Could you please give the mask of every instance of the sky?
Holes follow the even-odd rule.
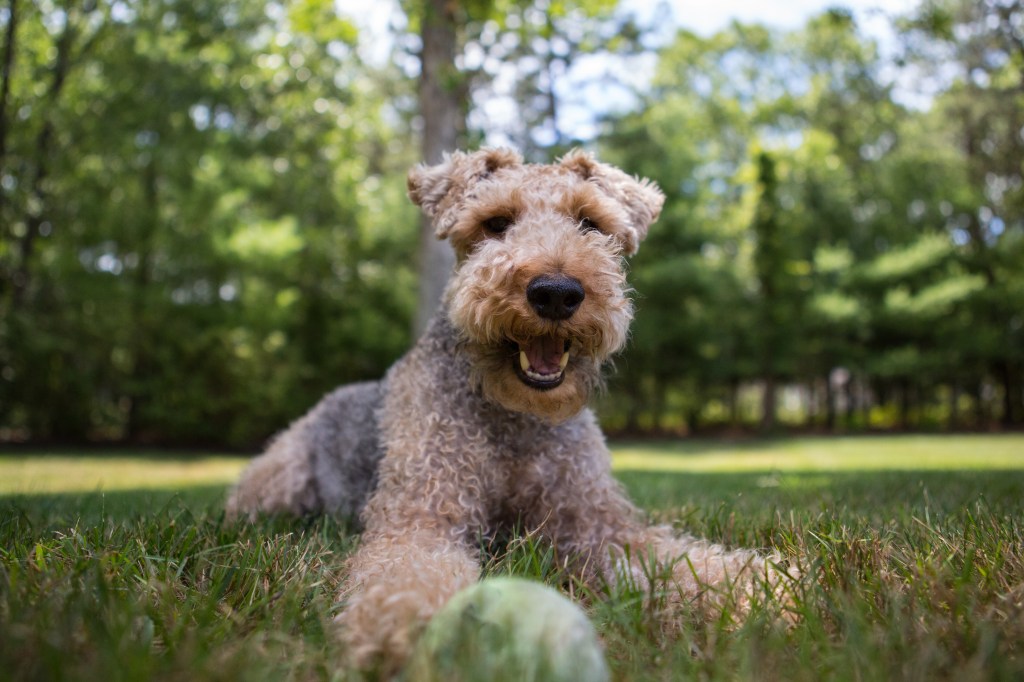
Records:
[[[679,25],[702,35],[709,35],[722,28],[734,19],[749,23],[761,23],[780,28],[797,28],[810,17],[834,6],[840,6],[852,9],[866,33],[873,34],[884,29],[884,21],[877,21],[879,11],[890,14],[908,11],[918,4],[916,0],[711,0],[670,0],[669,4]],[[639,0],[625,4],[640,7],[657,5],[657,0]]]
[[[664,2],[668,4],[678,25],[702,35],[709,35],[726,26],[734,19],[749,23],[757,22],[780,28],[795,28],[801,25],[810,17],[830,7],[841,6],[853,10],[859,22],[869,34],[883,33],[885,22],[881,20],[880,13],[903,13],[918,4],[917,0],[625,0],[621,6],[627,10],[634,9],[643,16],[650,14],[657,5]],[[345,13],[356,18],[358,23],[384,33],[390,16],[395,9],[395,0],[387,0],[368,3],[364,0],[336,0],[337,6]]]
[[[746,23],[758,23],[781,29],[797,29],[811,17],[833,7],[843,7],[852,11],[863,34],[877,40],[883,55],[894,42],[887,17],[908,12],[919,4],[920,0],[624,0],[619,7],[626,12],[635,11],[642,24],[644,18],[653,16],[660,5],[667,5],[675,27],[688,29],[700,35],[708,36],[726,27],[734,20]],[[397,11],[397,0],[334,0],[341,12],[353,18],[360,28],[382,37],[369,43],[370,53],[363,55],[377,61],[389,59],[390,44],[387,39],[389,24]],[[594,110],[592,104],[586,109],[575,110],[570,103],[560,115],[559,127],[572,129],[580,139],[588,139],[597,133]],[[478,109],[479,115],[501,127],[501,116],[514,115],[515,107],[510,107],[499,97],[486,102]],[[653,71],[653,61],[646,65],[642,63],[630,66],[636,70],[629,79],[635,84],[643,83]],[[630,105],[628,101],[611,93],[604,93],[598,100],[610,101],[610,110]],[[583,76],[592,69],[601,69],[603,64],[585,63],[573,67]],[[503,144],[506,140],[488,135],[488,143]],[[596,98],[586,98],[592,103]]]

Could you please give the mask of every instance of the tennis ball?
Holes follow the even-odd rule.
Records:
[[[581,608],[555,590],[538,583],[518,578],[493,578],[484,580],[458,593],[433,617],[416,645],[403,677],[409,682],[569,682],[607,682],[609,672],[594,629]]]

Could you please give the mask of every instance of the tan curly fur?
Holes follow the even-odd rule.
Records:
[[[651,182],[636,179],[577,150],[553,165],[524,164],[515,151],[484,150],[474,153],[454,153],[438,166],[413,168],[409,176],[409,196],[434,219],[437,235],[452,242],[458,261],[440,310],[419,342],[378,382],[340,388],[284,433],[247,470],[228,501],[229,514],[332,512],[357,515],[365,529],[358,549],[348,561],[340,623],[354,663],[387,672],[398,670],[425,623],[455,592],[479,579],[482,541],[515,524],[550,541],[556,552],[592,584],[626,579],[645,586],[649,557],[669,567],[674,601],[699,599],[709,589],[747,585],[735,591],[742,596],[766,569],[765,559],[748,550],[733,551],[645,522],[611,474],[611,458],[602,433],[586,401],[600,384],[600,367],[625,344],[633,312],[623,270],[623,257],[633,254],[660,212],[664,196]],[[566,317],[542,315],[526,294],[531,282],[546,275],[572,279],[584,293],[577,309]],[[547,367],[541,387],[523,376],[526,361]],[[548,360],[565,346],[569,355],[557,380]]]

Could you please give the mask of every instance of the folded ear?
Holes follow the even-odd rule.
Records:
[[[422,208],[425,213],[433,219],[436,236],[440,239],[446,238],[457,219],[464,199],[472,186],[491,175],[500,168],[521,165],[523,160],[517,152],[507,149],[483,149],[473,153],[455,152],[446,155],[441,163],[433,166],[419,165],[410,170],[407,180],[408,194],[411,200]]]
[[[561,165],[573,171],[588,181],[600,187],[603,192],[621,204],[629,218],[630,224],[625,232],[618,235],[626,255],[632,255],[636,253],[640,243],[647,235],[650,225],[654,223],[660,214],[665,198],[663,193],[653,181],[633,177],[610,165],[599,162],[589,153],[577,148],[565,155],[560,161]]]

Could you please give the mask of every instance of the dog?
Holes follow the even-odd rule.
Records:
[[[578,149],[552,164],[527,164],[514,150],[486,149],[471,153],[454,152],[437,165],[414,167],[408,178],[409,197],[431,217],[438,238],[449,240],[458,260],[438,312],[414,347],[391,367],[383,380],[340,387],[284,432],[245,471],[226,504],[231,515],[336,513],[358,519],[364,531],[358,548],[347,562],[340,625],[355,665],[393,671],[401,666],[426,622],[456,592],[480,579],[481,541],[514,526],[549,541],[561,563],[588,585],[628,580],[646,585],[645,559],[668,567],[675,600],[697,599],[720,588],[746,595],[756,578],[771,570],[765,558],[750,550],[730,550],[661,526],[649,525],[612,475],[610,452],[587,399],[601,386],[601,367],[625,345],[633,312],[624,267],[659,216],[665,197],[653,182],[632,177]]]

